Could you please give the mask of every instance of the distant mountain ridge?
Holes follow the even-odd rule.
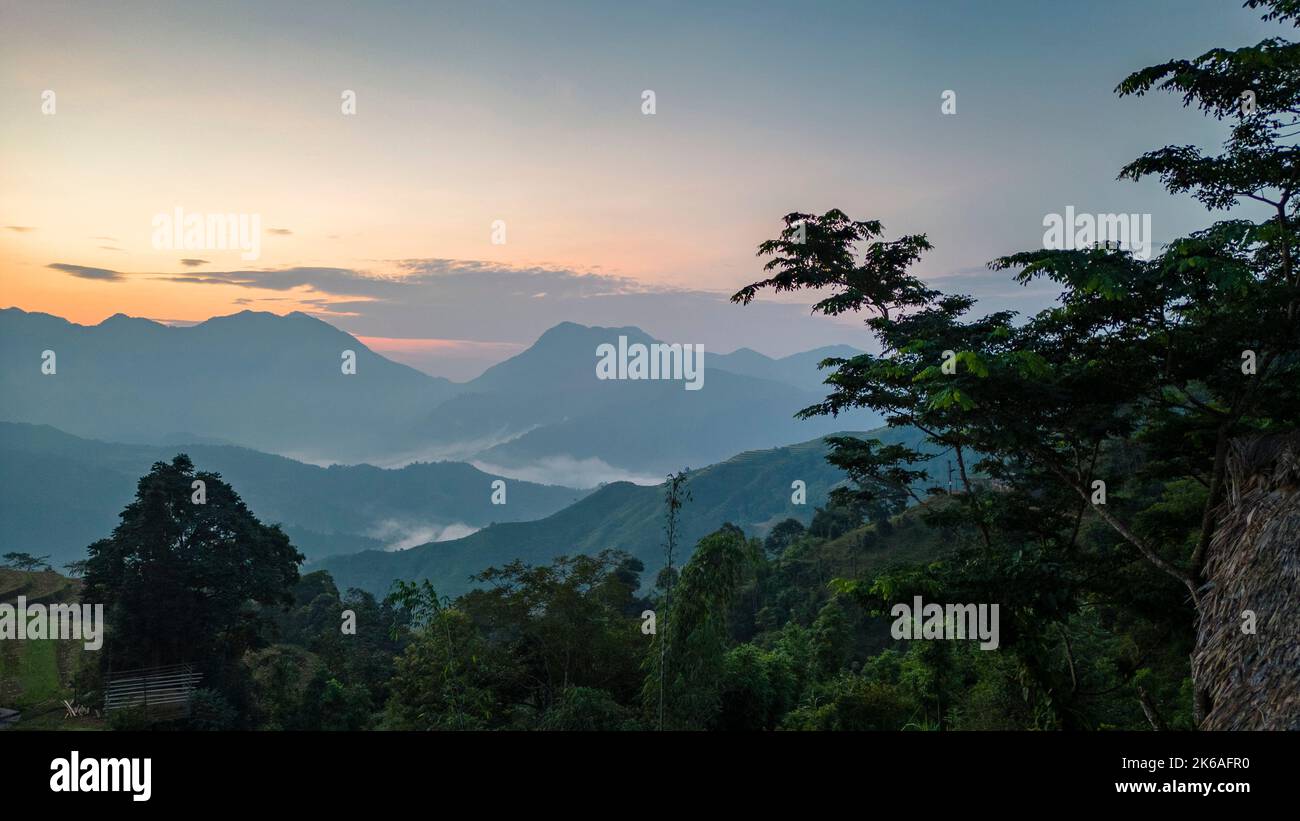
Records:
[[[264,523],[282,523],[297,547],[311,559],[330,554],[416,544],[498,522],[547,516],[584,496],[586,491],[507,480],[505,506],[490,503],[494,476],[463,463],[418,463],[393,471],[365,465],[322,468],[244,448],[225,445],[175,444],[165,446],[116,444],[76,437],[48,426],[0,423],[0,554],[11,550],[51,556],[56,564],[83,558],[86,545],[111,533],[124,506],[133,498],[138,480],[155,461],[169,461],[179,452],[187,452],[199,470],[220,472]]]
[[[825,391],[824,381],[831,371],[818,369],[819,363],[828,358],[851,358],[864,352],[847,345],[831,345],[775,359],[748,348],[741,348],[729,354],[709,354],[706,358],[709,367],[719,368],[736,374],[786,382],[807,391]]]
[[[745,450],[791,444],[847,427],[871,428],[881,420],[867,411],[837,419],[795,420],[794,414],[824,397],[816,362],[830,354],[851,354],[853,350],[836,346],[774,360],[747,349],[724,355],[706,354],[703,389],[687,392],[681,380],[600,380],[596,375],[597,347],[625,336],[631,345],[658,341],[637,327],[601,328],[563,322],[548,330],[531,346],[463,385],[439,379],[376,355],[352,335],[298,311],[284,316],[250,310],[179,328],[118,314],[94,326],[77,325],[56,317],[12,308],[0,310],[0,420],[52,426],[76,435],[110,441],[161,444],[185,440],[229,443],[314,463],[367,463],[394,467],[416,461],[473,461],[488,471],[549,484],[591,487],[621,477],[645,482],[687,465],[712,464]],[[342,372],[344,351],[356,354],[355,374]],[[41,372],[46,350],[54,353],[55,373]]]
[[[391,426],[423,412],[458,392],[454,384],[387,360],[328,323],[297,312],[285,316],[249,311],[210,319],[196,325],[175,327],[118,314],[94,326],[77,325],[57,317],[12,308],[0,310],[0,420],[50,425],[70,433],[116,441],[152,442],[173,431],[192,431],[202,437],[216,437],[256,449],[323,461],[360,461],[381,447]],[[342,356],[348,349],[356,354],[356,374],[342,374]],[[43,351],[53,351],[55,374],[42,373]]]
[[[394,579],[429,579],[441,595],[457,596],[474,586],[468,577],[491,566],[519,559],[530,564],[545,564],[558,555],[590,554],[609,547],[625,550],[644,562],[643,580],[651,583],[663,565],[664,486],[643,486],[619,481],[601,488],[563,510],[539,520],[494,525],[460,539],[422,545],[404,551],[331,556],[312,564],[308,569],[328,569],[341,588],[358,587],[379,594],[386,591]],[[790,446],[746,452],[693,472],[686,484],[693,498],[682,509],[680,523],[681,546],[678,560],[685,562],[699,539],[728,521],[757,536],[787,516],[809,524],[816,506],[824,504],[828,491],[846,480],[841,471],[824,460],[829,448],[821,438]],[[926,449],[921,432],[907,428],[887,428],[854,435]],[[806,483],[807,504],[793,504],[791,485],[797,479]],[[931,469],[931,485],[939,485],[943,460],[938,457],[917,467]]]
[[[731,355],[711,358],[706,351],[703,389],[687,392],[683,380],[601,380],[596,375],[597,347],[626,337],[628,346],[660,341],[636,327],[590,327],[563,322],[547,331],[531,348],[491,368],[429,414],[410,438],[451,447],[456,442],[477,442],[473,457],[505,471],[558,463],[591,463],[638,474],[660,476],[688,465],[712,464],[745,450],[793,444],[852,425],[868,428],[880,423],[879,417],[865,412],[848,414],[846,418],[797,420],[796,412],[823,399],[825,391],[803,388],[782,379],[806,366],[812,376],[799,378],[805,385],[818,380],[815,364],[825,355],[820,351],[779,360]],[[742,374],[720,366],[717,361],[750,371]]]

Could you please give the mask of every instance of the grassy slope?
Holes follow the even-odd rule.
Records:
[[[79,641],[29,640],[0,640],[0,707],[18,710],[23,714],[15,729],[87,729],[102,728],[103,722],[93,717],[66,719],[63,699],[73,699],[69,683],[80,665],[95,661]],[[25,596],[28,603],[76,602],[79,598],[81,583],[52,572],[27,572],[0,568],[0,602],[16,605],[18,596]]]
[[[529,564],[546,564],[558,555],[590,554],[609,547],[625,550],[644,562],[643,581],[651,582],[663,564],[664,487],[613,483],[555,514],[537,521],[493,525],[461,539],[427,544],[399,552],[369,551],[352,555],[327,557],[306,569],[328,569],[340,588],[358,587],[383,596],[395,579],[429,579],[440,593],[454,597],[471,589],[470,575],[518,559]],[[692,498],[683,507],[680,524],[682,551],[676,559],[684,562],[698,540],[727,522],[739,525],[751,535],[763,535],[775,523],[790,516],[808,524],[816,506],[824,504],[828,490],[845,480],[842,472],[824,460],[828,449],[821,438],[791,446],[748,452],[692,473],[688,485]],[[918,446],[921,434],[911,429],[884,429],[857,435]],[[791,504],[791,483],[798,478],[807,483],[807,504]],[[941,457],[923,465],[937,481],[944,467]]]
[[[914,507],[894,519],[892,530],[887,534],[876,534],[874,525],[863,526],[826,543],[821,553],[845,577],[872,577],[890,568],[927,563],[941,557],[951,550],[953,546],[940,530],[928,526],[922,521],[923,509]],[[867,540],[871,546],[865,551],[854,549]]]

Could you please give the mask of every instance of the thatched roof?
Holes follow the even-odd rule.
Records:
[[[1205,573],[1207,588],[1202,598],[1196,650],[1192,662],[1198,684],[1208,689],[1212,705],[1201,727],[1211,730],[1300,730],[1300,433],[1234,441],[1229,455],[1225,501],[1219,511],[1220,520],[1206,558]],[[1255,612],[1255,635],[1243,633],[1243,611]]]

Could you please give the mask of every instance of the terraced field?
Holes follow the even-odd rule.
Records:
[[[68,718],[64,700],[73,701],[72,678],[81,665],[94,663],[93,654],[85,650],[81,641],[33,640],[0,640],[0,707],[18,711],[21,717],[11,729],[87,729],[102,728],[103,722],[93,716]],[[28,572],[0,568],[0,603],[16,605],[19,596],[24,596],[27,602],[48,604],[78,601],[81,583],[52,572]]]

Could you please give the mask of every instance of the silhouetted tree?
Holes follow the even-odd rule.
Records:
[[[9,566],[19,570],[28,571],[34,571],[43,568],[49,569],[48,561],[49,555],[39,557],[23,552],[12,552],[2,555]]]
[[[1295,428],[1300,397],[1300,270],[1296,265],[1300,150],[1293,139],[1300,124],[1300,45],[1276,38],[1236,50],[1216,49],[1190,60],[1175,60],[1134,73],[1116,89],[1122,95],[1141,95],[1156,88],[1176,93],[1214,119],[1233,121],[1223,152],[1212,156],[1186,144],[1151,151],[1122,169],[1122,178],[1159,177],[1171,193],[1189,193],[1213,211],[1256,202],[1269,211],[1263,220],[1230,219],[1173,242],[1151,260],[1112,246],[1028,251],[994,260],[993,269],[1014,269],[1021,284],[1047,277],[1061,289],[1058,305],[1019,323],[1009,311],[969,319],[974,299],[932,290],[908,271],[931,246],[922,234],[884,241],[880,222],[851,220],[842,212],[788,214],[780,237],[759,245],[772,276],[741,289],[732,300],[747,304],[762,290],[822,289],[828,293],[813,310],[831,315],[864,310],[881,352],[834,360],[833,393],[801,414],[812,417],[866,406],[883,414],[890,425],[915,425],[936,447],[952,452],[961,478],[956,510],[980,533],[984,569],[971,568],[995,601],[1020,598],[1023,606],[1064,621],[1077,605],[1078,585],[1069,578],[1085,513],[1167,581],[1148,584],[1187,603],[1178,621],[1190,631],[1204,584],[1204,562],[1225,493],[1225,464],[1230,440],[1248,433]],[[877,484],[908,493],[906,467],[921,454],[849,437],[832,438],[832,461],[847,468],[866,493]],[[1248,6],[1268,8],[1267,18],[1300,23],[1300,6],[1288,0],[1249,0]],[[1196,713],[1203,716],[1209,704],[1204,682],[1196,682]],[[1147,499],[1144,482],[1162,482],[1169,499]],[[971,458],[995,483],[976,483]],[[1068,704],[1058,696],[1052,707],[1064,718]],[[1228,626],[1197,623],[1201,630],[1227,630]]]
[[[125,508],[111,537],[90,544],[82,601],[105,604],[110,627],[103,656],[106,662],[120,669],[195,660],[207,674],[209,686],[220,688],[224,677],[246,650],[261,643],[260,633],[269,623],[267,608],[290,605],[302,557],[279,527],[262,525],[230,486],[214,473],[196,472],[189,458],[181,453],[170,463],[159,462],[139,481],[135,500]],[[206,499],[201,504],[193,500],[195,481],[206,483]]]

